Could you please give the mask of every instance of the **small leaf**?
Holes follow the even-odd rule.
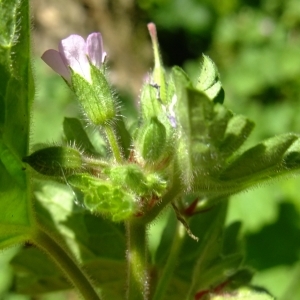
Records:
[[[63,126],[64,132],[64,133],[69,144],[74,145],[74,144],[79,147],[83,147],[85,151],[95,154],[96,151],[89,138],[86,132],[83,128],[81,123],[78,119],[74,118],[64,118]]]
[[[229,121],[226,130],[224,138],[220,146],[220,151],[224,152],[222,153],[227,153],[227,157],[235,153],[234,152],[240,148],[242,144],[246,141],[252,131],[254,127],[254,123],[245,117],[241,115],[234,115]]]
[[[132,138],[129,132],[126,127],[124,120],[125,119],[121,116],[118,116],[114,122],[114,128],[116,135],[119,138],[118,141],[121,147],[125,158],[128,158],[130,154],[131,150],[132,142]]]
[[[225,95],[220,80],[217,68],[215,64],[208,56],[204,55],[203,56],[202,62],[200,70],[200,74],[198,78],[198,82],[196,86],[197,89],[205,93],[208,97],[208,98],[212,100],[216,103],[223,103]]]
[[[62,235],[65,242],[65,247],[69,247],[70,251],[80,260],[82,268],[90,275],[96,285],[100,287],[103,293],[108,297],[119,300],[124,299],[124,286],[126,283],[126,264],[125,259],[126,243],[125,232],[123,224],[114,223],[106,219],[91,214],[77,205],[75,203],[74,195],[70,189],[64,185],[47,181],[43,183],[36,191],[35,194],[38,199],[36,203],[36,211],[40,223],[57,235]],[[14,272],[14,291],[29,295],[34,295],[38,292],[41,294],[49,292],[53,292],[65,289],[70,289],[71,285],[65,280],[63,275],[56,266],[43,252],[32,247],[28,246],[21,250],[12,261],[12,265]]]

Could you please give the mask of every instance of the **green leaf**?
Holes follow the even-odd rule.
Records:
[[[123,153],[125,158],[127,158],[129,157],[132,145],[132,139],[130,134],[126,127],[124,120],[125,119],[121,116],[117,116],[119,117],[115,120],[114,121],[114,130],[116,134],[118,137],[118,142],[121,147]]]
[[[94,154],[97,152],[96,151],[89,138],[81,123],[78,119],[74,118],[64,118],[63,127],[65,136],[66,136],[67,141],[70,145],[74,145],[74,144],[78,147],[83,148],[85,152]]]
[[[226,154],[226,156],[231,156],[237,150],[238,150],[247,139],[252,131],[254,127],[254,123],[245,117],[241,115],[234,115],[228,122],[224,137],[221,143],[220,147],[220,151]]]
[[[66,247],[80,260],[82,266],[107,297],[118,300],[124,299],[124,287],[126,283],[126,267],[125,256],[126,246],[125,231],[123,225],[114,223],[100,217],[92,215],[82,207],[76,203],[76,199],[70,188],[62,184],[47,182],[43,182],[39,189],[38,186],[35,193],[38,200],[36,204],[36,209],[40,223],[54,234],[63,237],[62,244]],[[16,285],[14,290],[17,292],[32,295],[38,292],[41,293],[52,292],[63,289],[71,288],[70,284],[64,280],[62,274],[48,257],[42,252],[27,246],[12,260]]]
[[[300,147],[299,140],[294,146],[293,144],[298,138],[298,136],[293,134],[284,134],[269,139],[251,148],[243,153],[238,157],[224,170],[220,176],[220,179],[227,181],[228,180],[234,180],[237,182],[246,183],[249,185],[272,178],[275,176],[279,176],[299,168],[300,166],[299,153]]]
[[[253,185],[266,180],[298,170],[300,161],[300,143],[296,134],[284,134],[265,141],[239,155],[235,153],[248,137],[254,126],[253,122],[242,116],[234,115],[222,105],[211,101],[202,93],[192,88],[190,82],[178,68],[173,70],[176,93],[178,99],[176,104],[177,120],[179,124],[180,137],[177,146],[177,161],[181,170],[184,183],[188,189],[193,189],[193,192],[199,196],[209,197],[208,205],[212,205],[214,201],[225,196],[236,193]]]
[[[30,29],[29,6],[28,1],[15,0],[15,1],[0,1],[0,171],[1,175],[0,184],[0,247],[6,247],[12,244],[28,239],[29,232],[31,228],[32,220],[32,207],[30,201],[30,193],[28,190],[28,175],[21,161],[28,151],[30,112],[34,91],[32,73],[30,62],[30,37],[29,33]]]
[[[201,91],[205,93],[209,99],[213,100],[216,103],[223,103],[225,95],[220,80],[217,68],[215,64],[208,56],[204,55],[203,56],[202,63],[200,68],[200,72],[197,83],[196,88]]]
[[[241,263],[243,257],[237,237],[238,230],[237,225],[233,225],[224,232],[224,224],[226,213],[226,200],[222,204],[214,206],[211,210],[204,212],[192,217],[189,225],[192,233],[199,238],[199,242],[194,241],[187,234],[179,254],[176,268],[173,277],[167,290],[167,294],[165,299],[171,300],[184,299],[191,299],[198,291],[209,289],[216,286],[222,282],[228,280],[229,276],[235,273],[238,269]],[[159,270],[165,266],[174,234],[174,229],[176,220],[173,213],[171,214],[164,230],[160,244],[157,251],[155,259]]]
[[[23,294],[30,294],[28,295],[38,294],[60,290],[68,289],[70,286],[63,275],[53,264],[43,252],[38,249],[33,247],[29,247],[22,250],[14,257],[10,263],[14,270],[15,274],[22,274],[22,276],[15,276],[14,291]]]
[[[189,188],[193,187],[204,195],[207,190],[212,191],[220,190],[218,184],[214,181],[214,177],[218,182],[218,177],[221,170],[227,165],[227,160],[243,143],[250,133],[253,127],[253,123],[241,116],[235,116],[221,104],[210,101],[205,94],[190,87],[190,83],[185,76],[176,69],[173,72],[178,100],[175,107],[177,115],[177,120],[179,124],[180,138],[178,139],[177,152],[178,163],[183,173],[182,176],[187,187]]]

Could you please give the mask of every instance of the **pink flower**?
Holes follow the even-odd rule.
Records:
[[[58,51],[51,49],[47,50],[41,57],[44,61],[47,64],[56,72],[63,77],[69,82],[71,82],[71,73],[70,68],[76,73],[80,75],[88,81],[91,82],[90,67],[90,62],[99,69],[101,67],[106,55],[103,49],[102,37],[100,33],[93,33],[88,36],[86,42],[82,37],[78,35],[71,35],[65,39],[60,42],[58,47]]]

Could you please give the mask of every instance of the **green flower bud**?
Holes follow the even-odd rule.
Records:
[[[56,176],[62,176],[70,174],[76,172],[83,169],[83,162],[81,153],[76,149],[69,147],[54,146],[39,150],[24,158],[23,157],[23,161],[27,163],[34,169],[38,172],[45,175]]]
[[[59,43],[59,51],[51,49],[46,51],[43,55],[42,58],[53,70],[62,76],[75,93],[87,116],[94,125],[104,125],[110,122],[116,115],[116,108],[112,92],[104,74],[105,69],[104,62],[106,54],[103,49],[102,35],[96,32],[89,35],[85,41],[80,35],[71,35]]]
[[[92,65],[90,65],[91,75],[92,82],[89,82],[77,73],[73,72],[71,77],[73,89],[85,113],[91,122],[95,125],[103,125],[108,124],[115,118],[117,111],[116,107],[115,102],[111,88],[103,72],[103,69],[99,69]]]
[[[152,117],[149,122],[143,125],[138,135],[137,143],[137,147],[141,155],[146,162],[154,163],[159,161],[162,157],[165,152],[167,141],[166,143],[167,136],[165,127],[156,117]]]

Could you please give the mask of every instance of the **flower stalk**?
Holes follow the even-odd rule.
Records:
[[[105,133],[110,146],[112,152],[116,161],[116,162],[121,163],[123,159],[122,158],[122,153],[120,149],[116,135],[113,128],[109,125],[105,125],[104,128]]]

